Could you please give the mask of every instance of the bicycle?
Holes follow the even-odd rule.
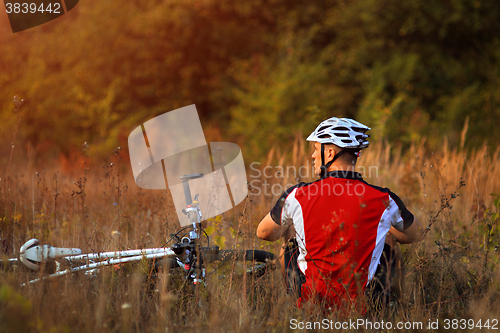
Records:
[[[219,246],[209,246],[209,236],[201,227],[202,216],[197,194],[193,201],[188,180],[204,177],[202,173],[181,176],[186,203],[186,207],[183,212],[189,219],[192,225],[183,228],[174,234],[170,234],[170,238],[163,247],[120,251],[82,254],[79,248],[59,248],[48,245],[41,245],[37,239],[31,239],[20,248],[19,262],[34,271],[39,270],[41,265],[48,264],[54,264],[55,272],[30,281],[29,284],[56,277],[83,271],[88,275],[95,274],[99,268],[112,265],[119,265],[144,259],[151,260],[166,259],[163,264],[171,271],[180,269],[186,284],[191,285],[204,284],[207,276],[215,272],[226,262],[239,262],[250,263],[250,267],[244,266],[243,274],[248,274],[256,278],[260,277],[273,267],[274,254],[265,251],[255,250],[220,250]],[[17,257],[1,261],[6,266],[12,266],[18,263]],[[207,274],[206,265],[215,264],[216,268]],[[208,242],[207,246],[201,246],[203,234]],[[172,240],[177,241],[172,246],[166,247]],[[155,263],[155,270],[159,265]]]

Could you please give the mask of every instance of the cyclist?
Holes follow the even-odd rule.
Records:
[[[351,119],[334,117],[322,122],[306,140],[314,142],[314,151],[312,155],[315,173],[320,176],[319,180],[309,183],[300,183],[286,190],[271,211],[258,225],[257,236],[265,240],[274,241],[284,237],[286,245],[290,238],[293,245],[282,252],[282,264],[285,268],[288,292],[296,292],[299,307],[306,301],[320,301],[326,309],[352,307],[364,312],[366,307],[359,300],[370,282],[374,283],[374,276],[383,274],[389,267],[378,267],[382,260],[382,265],[389,266],[394,264],[387,258],[395,256],[391,246],[392,236],[400,243],[412,243],[420,238],[422,227],[419,221],[404,205],[397,195],[386,188],[382,188],[366,183],[360,174],[355,171],[355,165],[361,150],[369,145],[367,132],[371,128]]]

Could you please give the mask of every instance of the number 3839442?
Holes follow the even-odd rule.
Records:
[[[56,2],[57,3],[19,3],[13,2],[15,3],[5,3],[6,11],[8,15],[12,13],[17,14],[23,14],[32,13],[30,14],[39,13],[44,13],[61,14],[61,4]]]
[[[446,330],[451,329],[455,330],[460,329],[464,330],[469,329],[485,328],[490,329],[497,330],[499,329],[498,324],[498,319],[487,319],[486,321],[479,319],[477,322],[473,319],[444,319],[444,329]]]

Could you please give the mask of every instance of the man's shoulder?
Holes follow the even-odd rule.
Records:
[[[383,187],[366,182],[368,181],[362,180],[363,183],[367,186],[377,191],[384,193],[392,193],[392,192],[389,188],[385,187]]]
[[[382,193],[380,194],[385,194],[392,198],[394,201],[401,202],[401,199],[390,189],[386,187],[383,187],[369,183],[364,180],[362,181],[365,185],[365,186],[375,192]]]
[[[413,215],[406,207],[404,203],[400,198],[400,197],[393,192],[388,188],[385,188],[370,184],[365,182],[366,184],[374,189],[383,193],[387,193],[388,195],[392,200],[393,204],[395,203],[397,206],[400,212],[401,217],[402,217],[405,222],[405,229],[410,226],[413,221]]]
[[[279,205],[281,203],[282,206],[284,202],[293,191],[297,189],[302,188],[312,183],[300,182],[286,189],[283,193],[278,200],[277,204]]]
[[[276,223],[280,224],[281,218],[281,214],[285,201],[294,190],[308,186],[308,185],[312,183],[300,182],[286,189],[277,201],[275,205],[272,209],[270,213],[271,213],[271,217]]]
[[[371,188],[376,191],[387,194],[395,201],[399,204],[402,201],[393,191],[386,187],[376,186],[378,185],[371,184],[363,180],[363,183],[370,188]]]

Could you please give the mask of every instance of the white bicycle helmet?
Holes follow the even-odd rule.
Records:
[[[321,178],[325,177],[328,169],[335,160],[340,157],[343,153],[348,152],[357,157],[360,157],[360,150],[368,147],[369,143],[366,139],[370,136],[364,133],[372,128],[370,128],[354,120],[346,118],[339,118],[333,117],[320,123],[316,129],[307,137],[307,141],[317,142],[321,143]],[[324,153],[324,144],[334,144],[343,149],[343,150],[336,154],[332,160],[325,164]]]
[[[354,120],[346,118],[339,118],[333,117],[322,122],[306,140],[309,141],[318,142],[324,144],[334,144],[342,148],[355,149],[362,149],[368,147],[369,143],[366,139],[370,136],[364,133],[372,128],[370,128]]]

